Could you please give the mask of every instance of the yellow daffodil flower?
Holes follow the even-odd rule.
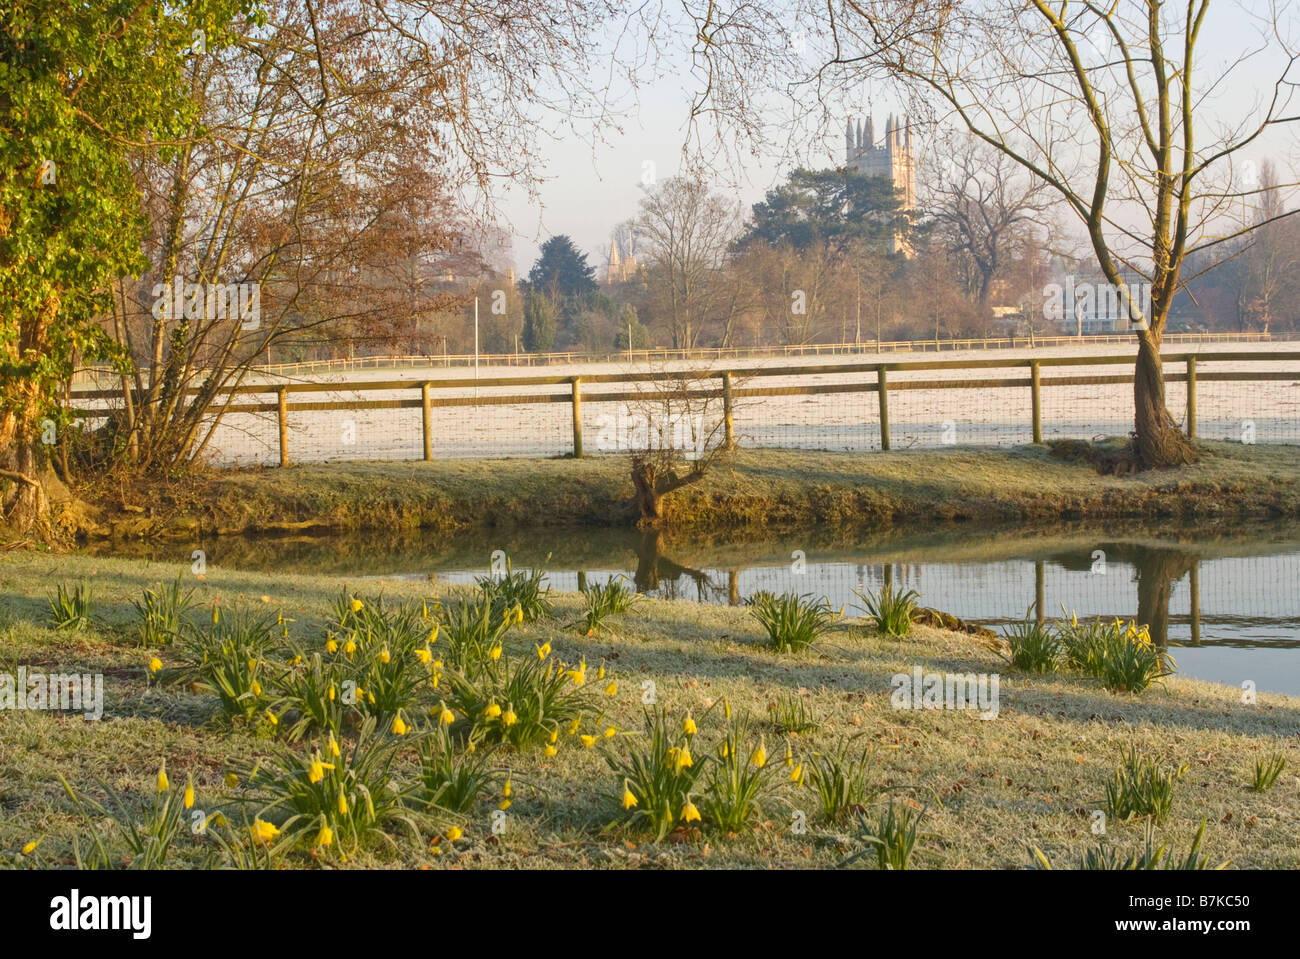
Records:
[[[687,735],[695,735],[698,731],[697,725],[689,713],[684,722],[683,727],[684,733]]]
[[[280,830],[273,824],[256,818],[252,827],[252,831],[255,839],[263,844],[267,844],[279,834]]]
[[[544,660],[551,651],[551,645],[549,641],[536,647],[538,656],[540,660]]]
[[[160,671],[163,665],[160,659],[154,657],[150,659],[148,666],[149,672],[155,674]]]
[[[426,665],[431,663],[432,659],[432,652],[427,647],[422,649],[416,650],[415,654],[419,662]]]
[[[451,826],[446,831],[445,836],[448,841],[456,841],[463,837],[463,831],[461,827],[455,826]]]
[[[320,848],[332,845],[334,837],[332,830],[328,825],[323,825],[316,838],[316,847]]]
[[[617,693],[617,680],[610,682],[605,690],[606,695],[615,696]]]
[[[501,707],[494,702],[492,702],[485,708],[484,713],[485,718],[493,719],[501,716],[502,712]]]
[[[595,745],[596,739],[593,735],[584,734],[580,736],[583,746],[589,748]]]
[[[34,840],[29,842],[22,847],[21,854],[25,856],[31,855],[43,840],[44,836],[42,839]]]
[[[697,808],[688,798],[681,812],[681,820],[686,823],[700,821],[701,816]]]
[[[169,790],[169,781],[165,769],[165,761],[159,771],[156,782],[158,794]]]
[[[361,600],[354,598],[351,602],[350,607],[352,612],[355,613],[360,612],[363,608],[364,604]]]
[[[192,777],[187,776],[187,784],[183,798],[183,804],[185,809],[189,809],[193,807],[195,800],[195,793],[192,782]]]
[[[635,795],[630,790],[625,782],[625,790],[622,799],[622,804],[626,810],[638,805],[638,801]]]
[[[226,774],[225,779],[226,785],[230,788],[234,788],[238,786],[239,782],[238,776],[232,772]]]
[[[379,662],[383,664],[387,664],[391,661],[391,656],[387,648],[385,646],[378,655]]]
[[[393,733],[397,735],[405,735],[409,728],[399,714],[395,717],[391,728]]]

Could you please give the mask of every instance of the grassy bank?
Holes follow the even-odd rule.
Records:
[[[745,609],[646,600],[590,637],[577,627],[581,598],[557,596],[555,617],[512,627],[505,637],[505,661],[527,661],[547,641],[565,663],[587,662],[590,695],[602,712],[584,719],[578,734],[560,733],[554,757],[539,746],[497,750],[489,759],[499,778],[456,822],[464,835],[451,842],[447,819],[414,836],[394,827],[389,841],[369,840],[347,860],[350,865],[513,867],[830,867],[859,849],[853,820],[821,822],[812,789],[791,783],[785,749],[802,763],[845,745],[875,748],[868,816],[880,815],[890,797],[902,808],[927,808],[912,866],[1025,868],[1030,844],[1041,848],[1059,869],[1097,842],[1089,828],[1123,748],[1134,745],[1172,767],[1187,764],[1157,839],[1183,854],[1202,820],[1208,820],[1203,851],[1238,868],[1300,866],[1300,794],[1296,788],[1300,701],[1270,694],[1247,706],[1239,689],[1174,678],[1137,695],[1110,693],[1078,674],[1026,675],[1013,672],[993,649],[971,637],[918,627],[906,640],[878,637],[864,619],[849,619],[811,650],[796,654],[775,653]],[[58,865],[71,861],[73,836],[86,848],[87,827],[58,784],[61,773],[80,794],[104,801],[104,785],[120,793],[130,815],[139,818],[156,802],[155,777],[164,758],[174,791],[193,778],[197,807],[235,819],[252,809],[246,780],[230,786],[226,774],[272,757],[282,748],[283,730],[230,724],[212,695],[148,677],[147,661],[158,655],[166,678],[180,655],[175,647],[145,650],[134,644],[132,603],[146,587],[188,571],[187,556],[172,564],[13,552],[0,555],[0,670],[93,671],[105,674],[106,711],[101,722],[45,712],[0,710],[0,803],[0,863]],[[720,703],[752,717],[751,741],[763,740],[774,772],[753,829],[733,835],[704,821],[659,843],[633,824],[618,799],[624,790],[600,752],[627,753],[640,743],[646,682],[674,724],[690,714],[700,721],[692,749],[699,761],[717,755],[723,724]],[[228,612],[241,604],[288,618],[288,642],[309,652],[323,651],[329,607],[345,583],[337,577],[243,575],[214,569],[195,586],[199,620],[207,620],[214,599]],[[918,666],[927,672],[1001,673],[1000,712],[985,722],[972,711],[891,709],[890,678]],[[92,587],[95,623],[82,631],[51,630],[46,597],[57,583],[81,581]],[[782,732],[768,717],[771,701],[797,698],[817,725],[795,736]],[[426,583],[369,581],[349,584],[366,598],[430,599]],[[1254,763],[1281,750],[1289,763],[1273,790],[1248,791]],[[213,845],[181,830],[170,863],[198,864]],[[1109,822],[1108,841],[1128,853],[1142,845],[1141,824]],[[412,742],[445,691],[423,688],[414,697]],[[393,769],[396,782],[409,782],[418,774],[413,746],[402,746]],[[343,865],[337,855],[285,852],[286,866]],[[505,833],[492,835],[493,813],[505,813]],[[809,817],[805,834],[790,828],[799,810]],[[17,856],[22,845],[43,838],[31,857]],[[508,777],[514,786],[505,810],[501,784]],[[281,811],[266,816],[287,828]]]
[[[1202,461],[1194,466],[1127,477],[1100,476],[1088,465],[1055,459],[1042,447],[937,450],[879,453],[831,453],[816,451],[741,450],[702,480],[669,496],[669,526],[699,530],[777,529],[814,524],[847,528],[950,521],[1009,522],[1066,519],[1271,516],[1300,516],[1300,458],[1295,447],[1205,443]],[[465,529],[561,525],[626,526],[636,521],[625,457],[604,456],[582,459],[351,463],[213,472],[183,486],[120,491],[100,496],[107,508],[101,530],[123,536],[155,534],[166,529],[185,534],[328,529]]]

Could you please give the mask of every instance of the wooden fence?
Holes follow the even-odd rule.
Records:
[[[692,362],[711,363],[752,359],[860,355],[864,353],[951,352],[1059,348],[1063,347],[1132,345],[1135,341],[1132,333],[1076,335],[922,340],[782,345],[775,346],[678,349],[643,349],[598,353],[567,351],[538,353],[385,355],[322,359],[256,366],[257,373],[290,376],[366,370],[443,367],[452,368],[480,366],[541,367],[570,364],[623,362],[647,364],[670,362]],[[1289,338],[1264,332],[1210,332],[1166,334],[1163,340],[1166,346],[1270,342]]]
[[[315,382],[243,385],[227,392],[211,409],[213,413],[276,413],[279,429],[279,460],[282,467],[290,463],[289,416],[290,412],[422,409],[423,459],[434,457],[433,408],[566,403],[572,407],[572,455],[583,456],[582,405],[584,398],[593,402],[642,402],[657,395],[688,401],[721,399],[726,443],[734,446],[733,403],[737,399],[851,393],[877,393],[881,449],[890,450],[889,393],[922,390],[1018,389],[1028,391],[1033,443],[1042,443],[1042,391],[1055,387],[1132,383],[1132,372],[1051,375],[1054,370],[1133,364],[1132,354],[1017,359],[993,358],[934,359],[871,363],[741,367],[677,372],[610,372],[577,376],[557,375],[500,376],[476,379],[414,379],[335,383]],[[1299,365],[1300,351],[1229,351],[1192,353],[1170,352],[1163,354],[1166,383],[1186,383],[1186,430],[1196,436],[1197,382],[1232,381],[1261,383],[1300,380],[1300,365],[1290,369],[1211,370],[1204,366],[1215,363]],[[891,379],[892,372],[1001,370],[1012,375],[933,379]],[[418,396],[337,401],[294,400],[290,397],[336,392],[389,394],[420,391]],[[746,385],[767,378],[800,378],[820,375],[863,377],[845,382],[788,384],[772,386]],[[592,384],[676,383],[656,395],[643,391],[591,391]],[[83,390],[72,392],[73,401],[110,402],[123,399],[121,390]],[[559,388],[544,392],[479,395],[479,389]],[[107,408],[80,407],[73,412],[88,419],[106,416]],[[475,395],[438,395],[452,392],[463,393],[472,389]],[[242,401],[243,396],[274,398]]]

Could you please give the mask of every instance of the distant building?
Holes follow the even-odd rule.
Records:
[[[886,121],[884,136],[879,142],[875,141],[873,120],[869,116],[866,121],[849,119],[846,128],[846,166],[851,170],[870,176],[884,177],[890,180],[899,196],[902,211],[910,211],[916,209],[915,166],[910,121],[899,122],[892,114]],[[902,236],[895,236],[894,252],[907,252]]]
[[[638,269],[638,264],[635,256],[631,254],[623,254],[620,250],[617,238],[611,237],[610,251],[607,261],[604,280],[606,284],[622,283],[634,278]]]

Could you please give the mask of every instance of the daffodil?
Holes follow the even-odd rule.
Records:
[[[352,612],[355,613],[360,612],[363,608],[364,604],[360,599],[354,598],[351,602],[350,607]]]
[[[544,751],[545,754],[549,759],[557,755],[558,751],[557,746],[550,744],[546,744]]]
[[[517,723],[517,716],[512,708],[508,708],[502,715],[502,721],[505,726],[511,726]]]
[[[239,777],[232,772],[228,772],[225,777],[226,785],[230,788],[234,788],[238,786],[239,782]]]
[[[320,782],[324,777],[324,772],[327,768],[331,770],[335,768],[333,764],[323,763],[318,754],[314,754],[308,769],[308,778],[310,783],[314,784]]]
[[[793,768],[788,780],[802,785],[803,775],[803,768],[801,763]]]
[[[596,737],[592,735],[582,734],[580,739],[584,747],[590,748],[596,743]]]
[[[405,735],[409,728],[400,715],[395,716],[391,729],[394,734],[399,735]]]
[[[576,718],[569,724],[568,734],[573,735],[577,734],[580,724],[580,720]]]
[[[687,735],[695,735],[698,731],[697,725],[689,713],[684,722],[683,727],[684,733]]]
[[[494,702],[491,702],[488,707],[485,708],[484,713],[485,718],[493,719],[501,716],[502,711],[499,705]]]
[[[354,655],[356,648],[356,644],[353,639],[349,638],[343,648],[344,653],[349,656]]]
[[[43,840],[44,836],[40,839],[34,840],[27,843],[22,847],[21,854],[25,856],[31,855]]]
[[[725,698],[723,701],[724,712],[724,716],[727,720],[731,718],[731,709],[728,701]]]
[[[502,793],[503,797],[510,797],[512,794],[512,784],[511,780],[507,779],[504,784]]]
[[[551,644],[549,641],[536,647],[537,653],[540,660],[544,660],[551,651]]]
[[[346,816],[348,812],[348,805],[346,796],[343,792],[339,794],[337,807],[340,815]]]
[[[383,664],[387,664],[391,661],[391,656],[387,648],[385,646],[378,655],[379,662]]]
[[[316,848],[331,846],[334,838],[332,829],[326,824],[322,826],[316,838]]]
[[[339,745],[332,731],[331,731],[328,744],[330,752],[333,757],[338,757],[341,755]]]
[[[262,686],[255,678],[251,684],[251,690],[254,696],[260,697],[262,693]]]
[[[156,657],[149,659],[148,668],[151,673],[155,674],[160,671],[163,665],[160,659]]]
[[[499,660],[502,654],[502,647],[499,643],[494,645],[489,649],[489,654],[492,660]]]
[[[463,837],[463,831],[461,827],[455,826],[451,826],[445,831],[445,836],[448,841],[456,841]]]
[[[158,794],[169,790],[169,781],[165,769],[165,760],[158,773],[156,782]]]
[[[617,730],[615,726],[611,726],[606,729],[604,734],[606,738],[612,738],[616,734]]]
[[[508,809],[512,804],[512,800],[508,799],[504,799],[498,806],[498,809],[503,811]]]
[[[332,701],[336,698],[336,689],[333,683],[330,684],[327,695],[329,700]]]
[[[617,681],[615,680],[609,683],[605,690],[606,695],[615,696],[617,693]]]
[[[183,804],[185,809],[189,809],[193,807],[195,800],[195,793],[192,782],[192,776],[187,776],[187,784],[183,798]]]
[[[631,791],[625,781],[625,790],[622,799],[622,804],[626,810],[638,805],[638,801],[636,797]]]
[[[265,717],[272,726],[278,725],[279,719],[268,707],[265,712]]]
[[[681,811],[681,820],[686,823],[700,821],[701,816],[697,808],[688,798]]]
[[[431,651],[427,647],[415,651],[416,658],[423,664],[430,664],[432,660],[432,655]]]
[[[265,821],[259,818],[255,818],[254,824],[251,828],[255,839],[266,845],[279,834],[280,830],[273,824]]]
[[[443,725],[448,725],[454,722],[455,717],[453,712],[448,708],[444,704],[438,718]]]
[[[760,739],[760,745],[756,748],[751,757],[751,760],[754,766],[761,768],[766,765],[767,757],[765,747]]]
[[[605,666],[603,661],[598,669],[597,678],[599,680],[603,680],[605,676]]]
[[[550,734],[548,740],[549,744],[556,744],[558,737],[558,729],[553,729]]]

